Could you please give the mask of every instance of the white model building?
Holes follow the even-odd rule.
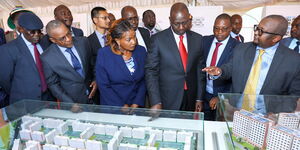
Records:
[[[232,131],[235,136],[246,138],[248,135],[249,130],[249,126],[250,120],[252,116],[255,116],[255,114],[247,111],[245,110],[241,110],[239,111],[235,111],[234,113],[233,122],[233,126]]]
[[[145,129],[143,128],[133,128],[132,131],[132,137],[135,138],[140,139],[144,139],[145,137]]]
[[[51,144],[53,144],[54,140],[54,137],[59,134],[57,133],[56,129],[54,129],[52,130],[48,133],[45,135],[45,137],[46,143]]]
[[[30,121],[37,122],[42,122],[42,118],[30,116],[27,115],[22,117],[22,122]]]
[[[174,142],[176,142],[176,131],[169,130],[171,131],[165,130],[163,133],[163,141]]]
[[[297,129],[300,123],[300,117],[294,113],[280,113],[279,116],[278,121],[278,125],[284,126],[292,129]]]
[[[295,132],[292,145],[291,148],[291,150],[300,150],[300,131],[298,130],[299,131],[295,131]]]
[[[22,129],[19,133],[20,134],[20,138],[23,140],[31,140],[31,131],[26,129]]]
[[[69,140],[69,146],[74,148],[81,149],[85,149],[85,140],[83,139],[73,138]]]
[[[157,150],[157,148],[155,147],[145,146],[141,146],[140,145],[139,150]]]
[[[29,127],[33,122],[32,120],[28,120],[24,122],[22,122],[21,127],[23,129],[24,129],[30,130]]]
[[[64,136],[60,136],[56,135],[54,138],[54,141],[55,145],[64,146],[69,146],[69,137]]]
[[[34,131],[39,131],[41,129],[42,123],[43,122],[33,122],[33,123],[29,125],[29,130]]]
[[[12,150],[23,150],[23,147],[21,143],[20,139],[15,139],[13,143],[13,145]]]
[[[157,142],[158,141],[162,141],[163,133],[163,131],[158,129],[151,129],[149,132],[150,135],[153,134],[157,135],[155,137]]]
[[[49,118],[45,118],[47,119],[43,119],[43,126],[46,128],[56,128],[65,121],[62,120]]]
[[[118,147],[117,140],[118,139],[112,138],[107,145],[107,149],[110,150],[117,150]]]
[[[118,131],[118,127],[113,125],[105,125],[105,131],[106,135],[111,135],[112,136]]]
[[[290,150],[290,149],[293,139],[294,130],[290,129],[286,127],[277,125],[278,126],[272,126],[268,134],[267,141],[267,150]]]
[[[156,141],[156,135],[154,134],[150,134],[150,136],[147,142],[147,145],[150,146],[154,146]]]
[[[94,127],[88,127],[87,129],[83,131],[80,135],[80,138],[85,139],[89,139],[92,135],[93,137],[94,131]]]
[[[26,148],[25,150],[27,150],[27,149],[30,150],[42,150],[40,143],[36,141],[32,141],[30,140],[26,142]]]
[[[177,133],[177,142],[181,142],[184,143],[186,139],[186,137],[192,137],[193,135],[193,133],[192,132],[180,131],[178,132]]]
[[[105,135],[105,125],[101,124],[96,124],[94,127],[94,133],[97,134]]]
[[[58,133],[62,135],[63,134],[68,131],[68,123],[66,122],[61,123],[57,128],[56,128]]]
[[[83,132],[85,130],[90,127],[94,128],[94,124],[88,123],[83,123],[78,121],[74,121],[72,124],[72,127],[73,131]]]
[[[44,145],[43,146],[43,150],[59,150],[60,149],[59,146],[51,144],[46,144]]]
[[[128,137],[131,138],[132,136],[132,128],[130,127],[120,127],[120,129],[118,130],[122,131],[124,137]]]
[[[46,141],[45,140],[45,136],[43,132],[37,131],[33,131],[32,133],[31,131],[31,136],[32,140],[42,142]]]
[[[102,143],[98,141],[91,140],[87,140],[86,143],[86,150],[102,150]]]
[[[251,119],[249,127],[249,132],[247,137],[247,141],[251,144],[259,148],[264,149],[265,149],[266,145],[267,136],[269,128],[273,125],[274,125],[274,121],[258,116],[252,116]]]

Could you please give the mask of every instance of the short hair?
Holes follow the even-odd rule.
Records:
[[[121,16],[123,19],[127,10],[128,12],[128,9],[131,9],[135,11],[137,10],[132,6],[128,6],[130,5],[123,7],[121,10]]]
[[[46,31],[50,38],[51,36],[52,38],[51,31],[53,30],[61,26],[61,25],[65,25],[64,26],[66,25],[62,22],[58,20],[52,20],[49,22],[48,23],[46,26]]]
[[[101,11],[105,11],[107,10],[103,7],[94,7],[91,11],[91,17],[92,19],[97,16],[98,12]]]
[[[142,15],[143,17],[144,18],[146,14],[146,13],[150,12],[154,14],[155,16],[155,13],[151,10],[150,9],[145,11],[144,11]]]
[[[230,23],[231,26],[231,19],[230,15],[226,14],[228,13],[223,13],[219,15],[218,15],[215,20],[216,23],[216,20],[223,19],[228,20]]]
[[[66,6],[64,5],[61,5],[57,6],[54,10],[54,16],[57,16],[57,11],[62,8],[65,8],[69,10],[70,9]]]
[[[126,32],[130,30],[134,30],[130,23],[125,19],[122,19],[122,18],[115,21],[114,22],[107,35],[108,43],[108,44],[111,48],[113,53],[117,54],[118,55],[122,55],[122,51],[121,53],[119,46],[116,41],[116,39],[118,39],[122,38],[124,32]]]
[[[276,27],[275,31],[282,36],[284,36],[286,33],[288,26],[288,21],[283,16],[279,15],[268,15],[270,16],[266,16],[266,17],[262,19],[270,19],[275,20],[278,22],[274,22],[274,26]]]

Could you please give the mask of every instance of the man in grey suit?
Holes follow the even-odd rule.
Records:
[[[212,78],[225,79],[232,79],[232,85],[231,92],[236,93],[241,93],[255,95],[293,95],[300,96],[300,56],[295,52],[290,50],[281,44],[279,42],[285,34],[287,29],[288,23],[285,18],[279,15],[271,15],[262,19],[259,24],[254,30],[254,38],[253,42],[247,43],[243,43],[235,47],[233,54],[233,56],[229,62],[220,67],[208,67],[202,70],[210,74]],[[261,108],[256,100],[254,108]],[[249,92],[250,88],[254,92]]]
[[[42,48],[39,43],[40,39],[41,29],[43,28],[43,24],[39,17],[32,13],[23,12],[18,19],[19,27],[21,34],[18,38],[0,47],[0,87],[2,87],[7,95],[9,95],[9,103],[11,104],[23,99],[44,100],[51,100],[51,94],[49,93],[45,79],[41,61],[40,58],[40,54],[42,54],[44,50]]]
[[[171,7],[170,20],[171,27],[156,34],[151,37],[151,46],[148,52],[145,68],[146,72],[145,76],[146,78],[147,88],[150,98],[150,102],[152,106],[152,109],[160,109],[195,111],[196,107],[199,112],[202,108],[202,102],[205,92],[205,73],[201,72],[201,69],[205,67],[202,45],[202,36],[199,34],[189,30],[190,26],[190,20],[191,16],[186,5],[182,3],[176,3]]]
[[[291,25],[291,37],[289,37],[282,39],[280,43],[281,43],[287,47],[299,53],[300,53],[300,15],[298,16],[294,19],[294,20]]]
[[[93,96],[95,92],[97,87],[94,79],[93,68],[94,65],[91,58],[92,54],[90,46],[86,37],[72,37],[71,31],[67,28],[65,24],[57,20],[53,20],[48,23],[46,27],[47,34],[49,35],[50,39],[53,43],[41,57],[43,63],[45,74],[47,80],[48,86],[50,90],[56,98],[63,102],[76,103],[81,103],[86,104]],[[91,90],[89,89],[91,86]]]

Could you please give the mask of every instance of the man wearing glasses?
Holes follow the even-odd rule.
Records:
[[[207,72],[212,78],[225,79],[232,79],[232,86],[231,93],[240,93],[254,95],[300,95],[300,56],[295,51],[291,51],[279,42],[285,34],[287,30],[288,22],[283,16],[277,15],[271,15],[262,19],[258,25],[254,29],[254,38],[253,42],[239,44],[234,50],[232,59],[228,63],[218,67],[213,66],[204,68],[203,71]],[[244,99],[242,106],[243,108],[251,107],[251,110],[260,108],[257,101],[253,100],[249,100],[250,104],[246,104]]]
[[[0,60],[0,85],[9,96],[9,103],[11,104],[23,99],[44,100],[51,100],[51,96],[49,92],[41,62],[40,57],[44,50],[42,48],[39,43],[40,39],[41,29],[43,28],[43,24],[39,17],[32,13],[25,12],[20,15],[18,20],[20,28],[21,35],[16,39],[12,41],[7,44],[0,47],[0,53],[1,51]]]
[[[287,37],[280,42],[289,48],[299,53],[300,53],[300,15],[298,16],[294,19],[294,20],[291,25],[291,32],[290,30],[291,37]]]
[[[93,96],[97,88],[96,83],[93,79],[94,75],[92,55],[90,46],[86,37],[72,37],[72,34],[69,28],[62,22],[58,20],[52,20],[47,24],[46,29],[48,35],[52,43],[53,43],[41,57],[49,89],[56,98],[63,102],[74,103],[79,103],[84,104],[88,103]]]

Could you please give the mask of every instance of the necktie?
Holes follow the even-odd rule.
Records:
[[[106,36],[107,35],[103,35],[102,37],[104,42],[104,45],[101,47],[105,47],[107,41]]]
[[[213,54],[210,66],[216,66],[216,64],[218,53],[218,49],[221,44],[222,46],[222,43],[218,42],[216,42],[216,46],[214,51]]]
[[[265,50],[261,49],[260,48],[258,57],[255,63],[252,67],[252,69],[248,78],[248,80],[246,84],[244,92],[245,96],[243,100],[242,108],[249,111],[253,111],[254,109],[256,98],[256,90],[259,78],[260,70],[261,70],[262,58],[263,53],[264,55]]]
[[[188,57],[186,49],[183,42],[183,35],[180,35],[179,38],[180,38],[179,45],[179,51],[181,58],[182,63],[184,68],[185,73],[186,71],[187,61]],[[184,90],[187,90],[188,89],[185,81],[184,86]]]
[[[32,44],[34,47],[34,53],[36,64],[40,78],[41,84],[41,88],[42,92],[45,92],[47,88],[47,84],[45,78],[42,65],[40,57],[40,54],[37,48],[36,44]]]
[[[82,68],[80,62],[73,52],[71,48],[67,48],[66,51],[67,52],[70,54],[73,67],[77,73],[78,72],[82,77],[84,77],[84,73]]]
[[[235,38],[239,41],[240,41],[240,37],[237,35]]]
[[[297,45],[294,49],[294,51],[299,52],[299,49],[300,41],[297,41],[296,43]]]

